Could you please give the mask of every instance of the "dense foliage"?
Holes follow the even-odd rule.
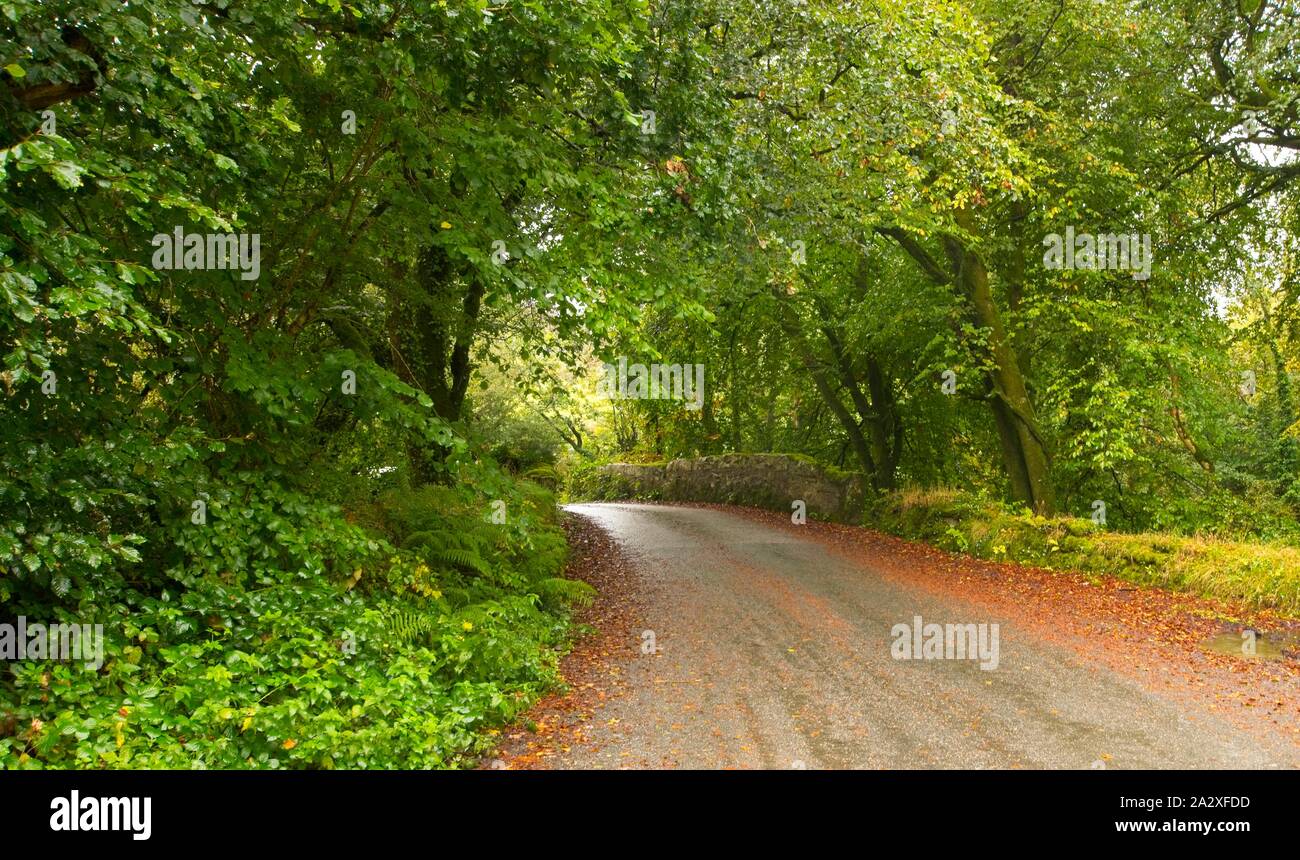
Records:
[[[1047,514],[1089,515],[1104,502],[1108,527],[1300,540],[1297,458],[1297,186],[1300,140],[1299,10],[1291,3],[1182,0],[1142,4],[973,1],[960,3],[720,3],[712,29],[693,20],[667,29],[656,58],[664,75],[725,119],[683,139],[690,189],[723,183],[738,216],[692,208],[711,241],[692,243],[682,281],[707,271],[709,322],[652,310],[635,330],[670,361],[704,363],[709,394],[699,412],[667,400],[613,402],[594,453],[619,459],[660,459],[737,451],[801,452],[866,474],[880,492],[903,486],[955,486]],[[1055,267],[1050,242],[1077,234],[1095,236],[1099,255],[1108,235],[1133,237],[1130,265]],[[669,74],[690,61],[709,67],[688,81]],[[629,336],[620,351],[652,361]],[[1139,265],[1139,238],[1150,243],[1150,256]]]
[[[1300,259],[1296,252],[1300,134],[1300,10],[1284,0],[1100,0],[835,0],[353,0],[0,0],[0,617],[104,624],[106,661],[97,671],[47,659],[9,662],[0,681],[0,756],[6,766],[454,766],[551,683],[580,586],[562,578],[563,542],[549,493],[564,462],[748,451],[790,451],[866,474],[875,490],[950,484],[1045,515],[1106,503],[1111,528],[1225,532],[1296,541]],[[672,400],[601,400],[602,361],[703,364],[700,409]],[[1150,236],[1150,272],[1045,266],[1044,238],[1069,232]],[[211,237],[230,235],[244,254],[217,262]]]
[[[0,616],[104,625],[105,665],[93,673],[71,663],[16,661],[0,680],[0,753],[6,766],[421,766],[453,764],[482,745],[480,730],[510,718],[554,680],[555,655],[566,628],[564,605],[589,596],[560,576],[564,548],[549,496],[502,473],[466,423],[471,348],[527,305],[559,331],[610,323],[602,313],[573,314],[574,301],[594,306],[614,267],[594,255],[604,237],[639,229],[623,197],[637,190],[624,174],[639,134],[617,85],[644,9],[637,2],[520,4],[509,10],[474,1],[395,6],[379,3],[19,2],[0,5],[0,348],[5,393],[0,441]],[[257,268],[159,266],[158,234],[258,236]]]

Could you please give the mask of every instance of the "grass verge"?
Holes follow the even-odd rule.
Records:
[[[1012,561],[1052,569],[1112,575],[1128,581],[1239,601],[1251,607],[1272,609],[1291,616],[1300,616],[1300,549],[1291,546],[1155,533],[1129,534],[1110,532],[1088,519],[1069,517],[1044,518],[1025,512],[1013,512],[993,502],[951,489],[908,489],[889,494],[872,504],[867,513],[867,524],[882,531],[985,559]]]

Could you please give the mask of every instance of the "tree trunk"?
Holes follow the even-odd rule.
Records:
[[[897,417],[893,409],[893,397],[878,361],[872,356],[867,357],[867,377],[869,396],[863,392],[858,375],[849,357],[839,333],[830,321],[829,309],[819,300],[818,313],[822,322],[821,330],[830,345],[842,386],[847,390],[861,421],[857,426],[865,425],[869,434],[870,463],[864,462],[871,472],[873,486],[880,490],[893,490],[896,485],[896,469],[897,465],[895,440],[899,427],[896,426]]]
[[[799,320],[775,285],[772,291],[776,300],[780,326],[790,341],[805,368],[809,373],[821,398],[842,426],[859,461],[876,485],[877,467],[869,445],[858,422],[852,416],[841,400],[825,367],[813,353],[805,338]]]
[[[470,268],[456,267],[441,248],[431,246],[422,252],[415,269],[413,290],[395,303],[389,326],[390,346],[394,356],[393,364],[402,380],[424,392],[432,399],[435,415],[449,423],[460,421],[472,370],[471,351],[485,288],[483,281]],[[410,451],[414,478],[420,482],[433,481],[445,453],[415,444]],[[459,297],[459,309],[448,312],[448,306],[455,308]]]
[[[944,245],[955,274],[954,281],[969,301],[975,322],[989,331],[989,345],[994,366],[987,376],[990,403],[999,435],[1004,459],[1013,492],[1036,513],[1047,516],[1056,512],[1056,502],[1049,469],[1049,456],[1038,426],[1021,367],[992,295],[987,270],[979,255],[967,249],[956,237],[944,237]],[[974,220],[968,209],[957,210],[955,217],[957,225],[968,232],[975,232]]]

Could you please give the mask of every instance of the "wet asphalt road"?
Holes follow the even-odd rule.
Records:
[[[886,579],[806,538],[722,511],[637,504],[583,504],[567,508],[612,532],[633,562],[644,599],[643,629],[624,631],[629,640],[658,650],[634,659],[626,669],[626,694],[611,700],[587,729],[586,740],[548,762],[549,767],[805,768],[1261,768],[1289,766],[1249,735],[1212,716],[1156,696],[1111,670],[1084,664],[1074,653],[1036,638],[955,598],[945,599]],[[997,669],[985,670],[969,659],[894,659],[891,629],[920,615],[926,624],[999,624]]]

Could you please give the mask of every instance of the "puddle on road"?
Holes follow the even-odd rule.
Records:
[[[1201,648],[1210,652],[1251,659],[1278,660],[1285,659],[1284,648],[1295,648],[1295,642],[1277,641],[1258,634],[1244,637],[1242,632],[1227,632],[1215,636],[1201,643]]]

